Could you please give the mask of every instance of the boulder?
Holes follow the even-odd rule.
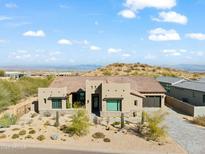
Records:
[[[58,140],[59,138],[59,134],[53,134],[52,136],[51,134],[51,139],[54,140]]]

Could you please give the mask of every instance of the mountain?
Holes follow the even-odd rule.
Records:
[[[87,76],[105,76],[103,75],[110,76],[128,76],[126,75],[133,76],[142,76],[153,77],[164,76],[181,77],[189,79],[197,79],[203,77],[205,77],[205,73],[198,73],[190,72],[182,70],[171,68],[155,66],[151,66],[151,65],[137,63],[133,64],[118,63],[114,63],[114,64],[107,65],[107,66],[96,69],[97,70],[87,72],[82,75]]]
[[[191,64],[181,64],[177,65],[173,65],[169,67],[183,70],[191,72],[205,72],[205,65],[201,65]]]

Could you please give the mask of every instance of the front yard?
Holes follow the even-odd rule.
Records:
[[[28,145],[33,143],[37,145],[48,144],[53,147],[64,146],[67,148],[75,149],[92,150],[106,151],[124,152],[124,153],[140,151],[140,152],[163,153],[185,153],[183,149],[178,145],[169,137],[166,140],[165,144],[160,144],[157,142],[151,141],[147,141],[139,135],[136,131],[136,124],[126,123],[124,129],[114,128],[116,127],[111,126],[107,129],[106,125],[100,124],[91,124],[87,135],[81,136],[72,135],[65,133],[61,130],[63,129],[62,125],[67,125],[71,123],[71,116],[66,114],[64,115],[60,115],[59,122],[59,127],[55,127],[56,120],[56,116],[42,116],[35,113],[31,112],[26,114],[19,119],[16,125],[13,125],[8,128],[1,130],[0,137],[0,142],[5,143],[11,142],[14,143],[20,143]]]

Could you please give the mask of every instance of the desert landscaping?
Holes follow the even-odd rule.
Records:
[[[67,114],[63,114],[59,115],[59,126],[56,126],[56,115],[51,115],[49,114],[45,115],[41,115],[34,112],[29,112],[20,118],[15,125],[12,125],[8,128],[1,129],[0,140],[1,143],[13,143],[24,144],[24,146],[31,146],[35,144],[35,146],[44,146],[54,148],[61,148],[89,150],[107,151],[122,152],[132,152],[141,151],[139,152],[153,151],[157,153],[187,153],[169,137],[164,140],[159,142],[150,140],[149,141],[142,137],[140,135],[136,130],[136,124],[125,122],[125,127],[122,129],[120,129],[120,122],[113,122],[108,129],[106,122],[95,122],[89,123],[89,128],[84,132],[80,132],[83,133],[78,135],[70,133],[70,131],[66,131],[66,127],[72,123],[72,116]]]

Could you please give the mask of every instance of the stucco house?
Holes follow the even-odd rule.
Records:
[[[141,77],[90,77],[74,76],[69,77],[60,77],[56,78],[49,88],[39,88],[38,94],[39,108],[39,113],[57,111],[68,112],[73,109],[71,108],[75,102],[79,102],[84,105],[89,114],[93,113],[99,116],[118,115],[122,112],[126,114],[132,114],[138,111],[142,111],[143,108],[147,107],[160,108],[164,106],[165,92],[164,88],[153,78]]]

